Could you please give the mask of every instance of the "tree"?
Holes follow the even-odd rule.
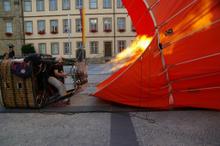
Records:
[[[30,54],[36,53],[34,46],[31,44],[26,44],[22,46],[21,51],[24,56]]]

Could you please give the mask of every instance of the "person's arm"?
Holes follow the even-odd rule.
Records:
[[[64,78],[68,76],[63,72],[59,72],[58,69],[55,69],[54,72],[55,76],[60,77],[64,77]]]

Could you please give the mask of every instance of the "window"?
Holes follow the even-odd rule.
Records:
[[[124,32],[125,30],[125,18],[118,18],[117,21],[117,25],[119,33],[120,32]]]
[[[27,35],[31,35],[33,31],[33,26],[32,21],[25,21],[25,32]]]
[[[32,10],[32,1],[30,0],[24,0],[24,11],[27,12],[31,12]]]
[[[122,1],[123,0],[117,0],[117,8],[124,8]]]
[[[42,43],[38,44],[39,53],[42,54],[46,54],[46,43]]]
[[[5,34],[7,37],[11,37],[13,34],[13,24],[10,20],[9,22],[6,22],[6,25]]]
[[[105,27],[103,27],[105,32],[111,32],[112,30],[112,18],[104,18],[103,21],[103,26]]]
[[[82,30],[81,19],[76,19],[76,24],[75,22],[76,26],[76,32],[82,32]]]
[[[108,9],[109,9],[113,6],[111,6],[111,1],[113,0],[103,0],[103,8]]]
[[[49,10],[52,11],[56,11],[57,9],[57,0],[50,0],[49,3]]]
[[[82,41],[78,41],[77,43],[76,41],[76,48],[79,49],[83,48],[83,46]]]
[[[97,9],[97,0],[90,0],[89,7],[91,9]]]
[[[75,0],[76,4],[76,9],[78,9],[82,8],[83,4],[83,0]]]
[[[11,9],[11,4],[9,0],[4,0],[3,3],[4,10],[5,12],[9,12]]]
[[[7,22],[6,25],[6,33],[13,33],[13,27],[12,22]]]
[[[44,0],[37,0],[36,3],[36,10],[39,11],[44,11]]]
[[[126,41],[122,40],[119,40],[118,43],[118,53],[123,51],[126,47]]]
[[[69,19],[64,19],[63,22],[63,33],[66,33],[71,32],[71,19],[67,20]]]
[[[51,43],[51,54],[54,55],[59,55],[59,43]]]
[[[98,20],[96,18],[92,18],[89,20],[90,28],[90,32],[97,32],[97,27],[98,29],[97,22]]]
[[[70,5],[71,7],[70,0],[62,0],[62,9],[65,10],[70,10]]]
[[[45,20],[38,20],[37,23],[38,30],[38,34],[45,34]]]
[[[97,41],[94,41],[90,42],[90,54],[98,54],[98,42]]]
[[[72,53],[71,48],[71,43],[67,42],[65,42],[64,45],[64,55],[71,55],[71,51]]]
[[[50,23],[50,30],[52,34],[57,34],[58,32],[58,20],[51,20]]]

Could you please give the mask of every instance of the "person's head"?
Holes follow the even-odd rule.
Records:
[[[57,63],[62,64],[63,64],[63,59],[60,55],[59,57],[56,57],[55,60]]]
[[[12,51],[14,47],[14,45],[13,44],[9,44],[9,51]]]
[[[9,54],[8,53],[4,53],[3,55],[3,59],[9,59]]]

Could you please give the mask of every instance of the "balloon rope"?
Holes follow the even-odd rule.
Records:
[[[194,5],[192,4],[194,4],[199,0],[195,0],[193,1],[187,5],[183,8],[181,9],[173,15],[167,19],[165,19],[167,20],[163,22],[157,27],[161,27],[168,23],[170,21],[177,16],[183,12],[190,7]]]

